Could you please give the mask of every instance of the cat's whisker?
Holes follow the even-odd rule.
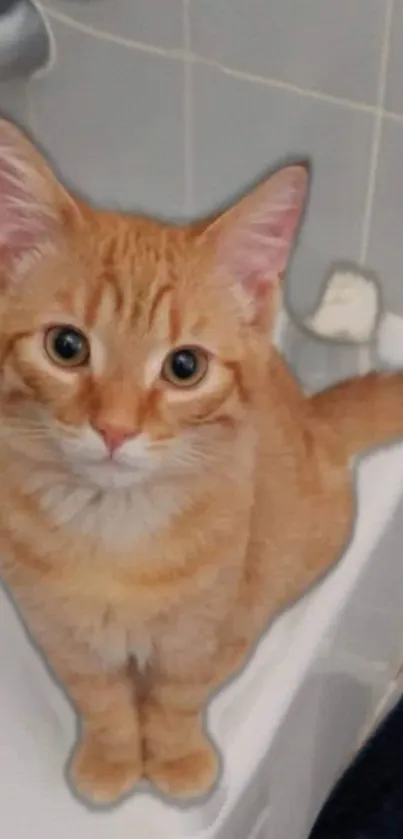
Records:
[[[46,429],[38,427],[39,428],[32,427],[30,428],[23,425],[19,426],[18,424],[13,425],[0,423],[0,433],[2,436],[13,435],[17,435],[22,438],[37,439],[49,439],[49,433]]]

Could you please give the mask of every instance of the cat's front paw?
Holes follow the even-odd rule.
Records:
[[[207,740],[200,747],[181,756],[169,759],[150,758],[145,763],[145,776],[160,792],[169,797],[184,800],[202,797],[211,791],[218,777],[220,762],[216,751]]]
[[[70,761],[68,774],[77,793],[89,804],[101,806],[116,804],[128,793],[133,789],[143,773],[142,761],[136,749],[132,755],[129,750],[109,750],[107,746],[98,742],[95,738],[88,736],[77,746]]]

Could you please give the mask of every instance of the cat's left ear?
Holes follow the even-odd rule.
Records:
[[[212,254],[214,270],[235,284],[234,290],[241,293],[245,303],[248,319],[254,320],[271,291],[277,287],[287,267],[301,219],[307,196],[309,180],[309,164],[302,163],[287,166],[275,173],[210,225],[204,232],[203,237],[212,249]]]

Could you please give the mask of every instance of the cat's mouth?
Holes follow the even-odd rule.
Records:
[[[130,460],[122,457],[117,453],[111,454],[105,451],[104,453],[72,450],[63,444],[58,446],[64,466],[80,483],[89,485],[97,489],[107,490],[121,488],[129,488],[140,483],[144,479],[146,471],[144,463],[137,463],[134,459]]]
[[[130,471],[128,472],[138,471],[138,468],[135,463],[131,463],[122,460],[113,454],[107,454],[98,460],[94,461],[90,461],[91,465],[95,465],[106,468],[111,470],[116,469],[119,471]]]
[[[110,489],[129,488],[140,483],[144,478],[144,471],[135,465],[130,465],[118,461],[112,458],[107,457],[97,461],[92,460],[86,461],[83,459],[71,462],[70,463],[73,472],[79,477],[97,488],[106,490]]]

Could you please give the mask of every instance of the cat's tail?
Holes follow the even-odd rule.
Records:
[[[311,397],[310,401],[314,421],[331,432],[338,450],[342,459],[347,461],[374,448],[403,440],[403,371],[390,373],[370,373],[362,377],[341,383]]]
[[[336,385],[311,398],[311,405],[315,418],[332,432],[342,457],[349,459],[374,448],[403,439],[403,319],[383,309],[378,282],[374,276],[355,269],[333,271],[328,279],[315,312],[302,325],[312,334],[327,340],[359,345],[373,344],[381,361],[392,366],[402,368],[402,372],[373,373]]]

